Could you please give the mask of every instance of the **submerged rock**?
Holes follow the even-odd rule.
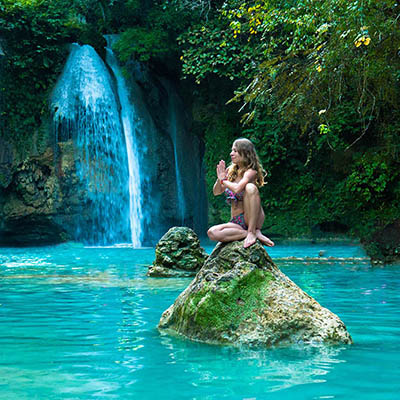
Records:
[[[203,265],[207,257],[205,250],[200,246],[200,242],[196,234],[192,229],[185,227],[173,227],[161,238],[156,247],[156,259],[149,268],[148,275],[155,277],[189,276],[193,276]]]
[[[352,343],[352,340],[343,322],[334,314],[320,304],[302,290],[278,269],[261,244],[257,243],[248,249],[243,249],[243,241],[224,244],[218,244],[204,265],[189,286],[163,314],[158,326],[160,330],[168,333],[182,335],[193,340],[209,343],[219,344],[272,346],[300,343]]]

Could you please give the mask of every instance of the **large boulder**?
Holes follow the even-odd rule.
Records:
[[[243,249],[243,241],[225,244],[219,243],[189,286],[163,314],[158,326],[160,330],[168,333],[182,335],[190,339],[213,344],[252,345],[270,346],[300,343],[352,343],[352,340],[343,322],[334,314],[324,307],[303,291],[277,268],[261,244],[257,243],[247,249]]]
[[[202,267],[207,257],[205,250],[200,246],[200,242],[196,234],[192,229],[185,227],[173,227],[161,238],[156,247],[156,259],[149,268],[148,273],[149,276],[160,277],[192,276],[196,274],[198,270]]]

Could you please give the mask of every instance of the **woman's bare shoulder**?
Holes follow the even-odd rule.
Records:
[[[257,171],[253,169],[249,169],[247,170],[246,170],[243,176],[244,177],[248,179],[249,181],[253,181],[256,177],[257,175]]]

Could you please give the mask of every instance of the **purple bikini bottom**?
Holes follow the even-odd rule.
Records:
[[[237,224],[243,228],[245,230],[249,229],[248,228],[245,222],[244,214],[242,213],[238,215],[233,217],[230,221],[231,222]]]

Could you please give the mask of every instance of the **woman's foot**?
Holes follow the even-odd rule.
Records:
[[[263,245],[267,246],[272,247],[275,245],[274,242],[269,239],[269,238],[262,234],[261,230],[256,230],[256,237]]]
[[[245,239],[244,244],[244,248],[247,248],[251,246],[255,243],[257,238],[255,233],[248,231],[248,233]]]

